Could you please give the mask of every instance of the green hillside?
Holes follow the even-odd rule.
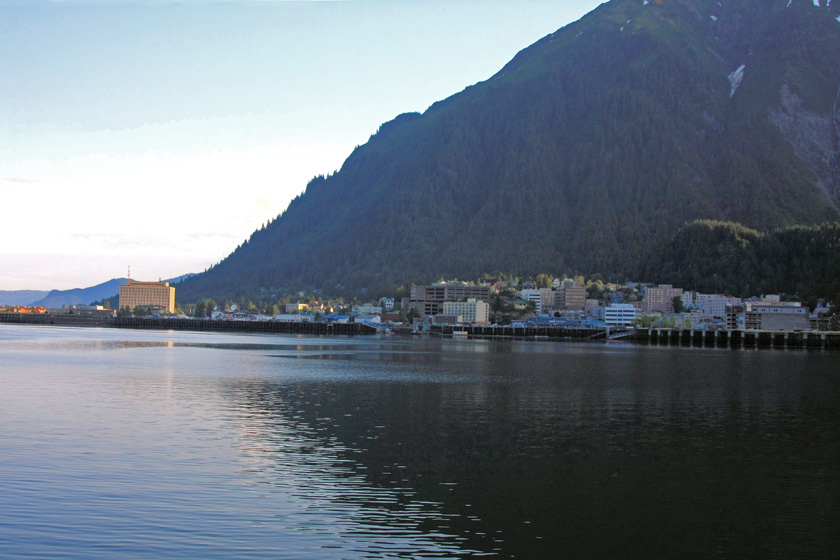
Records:
[[[734,223],[704,220],[688,224],[646,261],[641,273],[646,277],[655,278],[659,281],[706,293],[725,293],[746,297],[775,293],[795,294],[813,305],[820,297],[840,302],[840,223],[836,222],[817,226],[794,226],[762,233]]]
[[[330,294],[377,292],[415,281],[425,282],[442,276],[468,278],[496,270],[525,276],[548,270],[638,278],[653,254],[686,223],[698,219],[732,220],[761,231],[801,224],[816,224],[838,219],[840,125],[833,119],[840,86],[840,6],[816,8],[810,0],[729,1],[683,0],[614,0],[524,50],[493,77],[430,107],[424,114],[403,114],[387,124],[348,157],[339,173],[314,179],[281,215],[216,266],[179,286],[179,300],[319,288]],[[728,76],[744,64],[743,79],[733,96]]]

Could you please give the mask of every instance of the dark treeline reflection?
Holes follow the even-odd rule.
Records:
[[[252,428],[245,439],[282,473],[307,460],[321,476],[335,479],[329,496],[308,496],[364,513],[358,521],[359,531],[403,529],[455,548],[461,557],[485,553],[504,558],[602,558],[607,557],[710,558],[834,558],[840,544],[840,386],[837,355],[770,351],[755,352],[533,344],[431,341],[420,346],[393,344],[363,351],[320,349],[295,355],[313,362],[313,377],[240,379],[228,388],[246,424]],[[325,359],[340,374],[323,375]]]

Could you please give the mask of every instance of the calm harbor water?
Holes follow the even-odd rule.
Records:
[[[729,350],[564,343],[384,338],[321,338],[0,326],[0,558],[525,558],[838,558],[840,548],[840,354],[820,351]]]

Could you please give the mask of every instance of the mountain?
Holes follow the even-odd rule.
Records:
[[[314,178],[286,210],[213,268],[179,285],[179,300],[318,288],[332,294],[377,293],[399,285],[447,277],[474,278],[485,271],[528,275],[546,272],[600,273],[607,277],[639,277],[645,263],[687,223],[699,219],[731,220],[760,231],[838,220],[840,203],[840,117],[837,113],[840,81],[840,3],[816,6],[813,0],[613,0],[522,51],[496,75],[418,113],[399,115],[351,153],[337,174]]]
[[[26,306],[31,304],[31,303],[44,297],[49,293],[46,291],[28,290],[10,291],[6,291],[0,290],[0,306],[4,306],[8,305],[15,306],[21,305]]]
[[[88,305],[93,302],[109,298],[119,293],[120,286],[128,283],[124,277],[117,279],[113,279],[92,287],[66,290],[51,290],[44,298],[34,302],[33,305],[55,308],[59,308],[63,305],[69,306],[74,305]]]
[[[34,305],[57,308],[63,305],[86,305],[108,299],[113,309],[117,309],[120,287],[128,282],[126,278],[111,279],[104,283],[88,288],[65,290],[52,290],[41,300],[34,302]],[[163,281],[174,284],[195,276],[193,272]]]

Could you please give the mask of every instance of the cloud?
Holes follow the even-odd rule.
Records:
[[[31,179],[18,177],[8,177],[0,179],[0,182],[10,183],[29,184],[36,184],[41,182],[35,179]]]

